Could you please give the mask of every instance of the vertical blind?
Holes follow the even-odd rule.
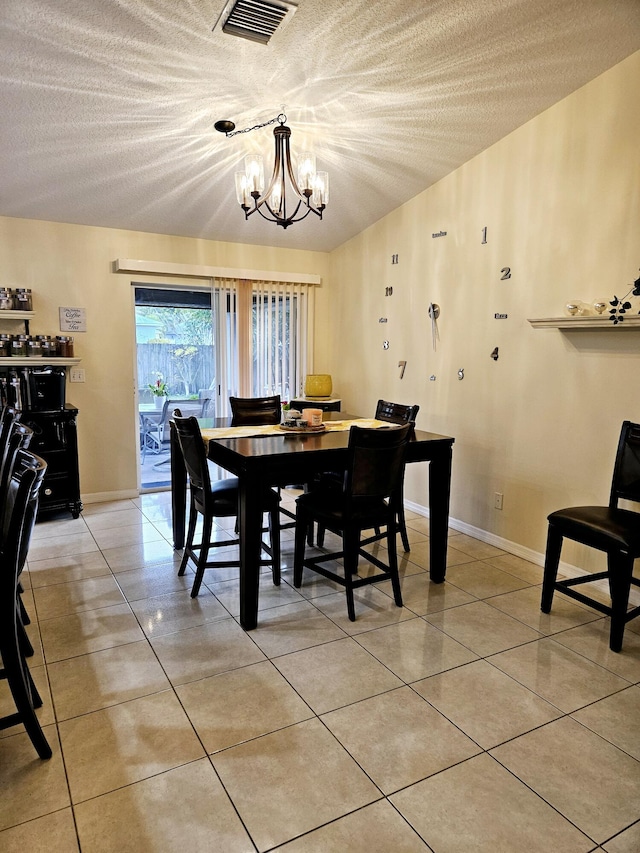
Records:
[[[216,416],[222,417],[230,415],[229,396],[238,396],[239,388],[238,357],[238,329],[239,317],[237,309],[238,281],[230,279],[214,279],[212,286],[212,318],[215,353],[217,394],[216,407]]]
[[[253,283],[253,307],[252,334],[253,350],[252,391],[255,397],[279,393],[283,400],[289,400],[294,396],[298,396],[302,390],[307,364],[307,342],[308,302],[306,285],[259,281]]]
[[[228,399],[230,395],[247,396],[265,396],[279,393],[283,401],[301,395],[307,370],[308,330],[311,315],[309,286],[305,284],[224,279],[213,279],[212,298],[218,396],[217,412],[221,417],[229,414]]]

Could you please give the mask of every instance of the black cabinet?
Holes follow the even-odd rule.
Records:
[[[47,461],[47,468],[40,492],[39,514],[56,510],[68,510],[74,518],[78,517],[83,508],[80,495],[77,438],[77,420],[78,410],[69,404],[63,410],[39,411],[23,411],[21,421],[32,429],[34,433],[29,449]]]

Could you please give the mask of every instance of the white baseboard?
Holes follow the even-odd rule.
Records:
[[[544,554],[480,528],[478,528],[463,521],[450,517],[448,526],[452,529],[470,536],[521,558],[541,567],[544,566]],[[561,561],[558,570],[568,578],[585,574],[585,570]],[[419,504],[405,500],[405,508],[425,517],[429,517],[429,509]]]
[[[81,495],[82,504],[89,504],[120,500],[138,498],[139,494],[137,490],[124,490],[120,491],[86,494]]]

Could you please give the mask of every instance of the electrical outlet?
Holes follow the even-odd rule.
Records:
[[[503,510],[503,493],[497,493],[497,491],[494,495],[494,508],[497,510]]]
[[[83,368],[71,367],[69,373],[69,378],[70,382],[79,383],[85,383],[85,371]]]

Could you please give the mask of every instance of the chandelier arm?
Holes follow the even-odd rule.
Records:
[[[294,218],[300,206],[299,202],[294,212],[291,216],[278,216],[265,200],[265,205],[271,216],[267,216],[262,209],[258,209],[259,214],[266,220],[269,221],[274,222],[286,229],[293,222],[300,221],[304,216],[294,220]]]
[[[308,197],[302,192],[300,190],[298,186],[297,181],[293,173],[290,154],[289,136],[287,136],[284,141],[285,153],[285,158],[284,162],[286,166],[287,171],[290,182],[294,190],[300,199],[304,201],[308,204]]]
[[[295,218],[298,211],[302,205],[302,201],[299,201],[293,214],[288,217],[278,217],[277,215],[269,205],[266,198],[251,209],[244,207],[245,219],[247,219],[256,212],[267,221],[275,223],[285,228],[291,224],[299,222],[306,218],[312,212],[322,220],[322,211],[311,206],[305,205],[303,215]],[[268,216],[261,210],[263,203],[271,215]]]
[[[257,207],[260,207],[270,195],[278,180],[282,183],[283,193],[284,191],[284,171],[282,167],[283,158],[282,157],[282,151],[283,137],[291,133],[289,128],[283,125],[274,129],[275,145],[275,157],[273,173],[269,184],[261,196],[255,199]],[[281,133],[282,129],[287,133]]]

